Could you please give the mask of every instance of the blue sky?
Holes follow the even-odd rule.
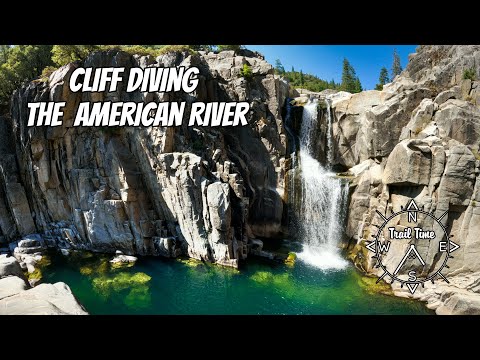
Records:
[[[415,52],[416,45],[245,45],[248,49],[258,51],[264,55],[267,61],[274,65],[276,59],[280,59],[285,69],[289,72],[293,64],[295,70],[316,75],[321,78],[329,81],[333,78],[337,82],[341,82],[342,62],[344,57],[348,59],[351,64],[354,68],[361,82],[364,89],[373,89],[378,81],[379,73],[382,66],[386,66],[390,74],[393,56],[393,50],[396,48],[401,58],[401,62],[403,69],[407,65],[408,59],[408,54]]]

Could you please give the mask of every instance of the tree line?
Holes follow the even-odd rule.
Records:
[[[322,79],[315,75],[303,73],[303,70],[296,71],[292,65],[291,71],[285,71],[284,67],[278,58],[275,62],[275,73],[282,76],[289,81],[290,85],[296,88],[303,88],[315,92],[319,92],[328,89],[343,91],[347,91],[353,93],[357,93],[363,90],[360,80],[356,74],[355,70],[346,57],[343,61],[342,74],[342,79],[341,83],[337,83],[333,80],[329,81]]]
[[[305,73],[301,70],[296,72],[292,65],[291,71],[286,71],[280,59],[275,60],[275,73],[282,76],[289,81],[290,85],[296,88],[303,88],[315,92],[319,92],[328,89],[330,89],[355,93],[361,92],[363,88],[354,68],[351,64],[348,59],[344,58],[342,66],[342,77],[340,83],[336,83],[333,79],[329,81],[320,78],[314,75]],[[379,77],[379,81],[375,88],[377,90],[382,90],[384,85],[389,82],[402,72],[402,67],[400,62],[400,58],[395,48],[393,54],[393,60],[390,79],[386,66],[381,68]]]

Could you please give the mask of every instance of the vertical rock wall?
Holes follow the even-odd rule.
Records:
[[[48,82],[34,81],[27,83],[12,96],[11,119],[1,119],[0,170],[0,239],[4,244],[31,233],[41,233],[48,245],[106,252],[122,251],[128,254],[174,256],[183,255],[236,267],[239,260],[247,256],[249,239],[257,237],[277,237],[282,235],[285,160],[287,144],[281,110],[288,93],[288,85],[273,75],[273,67],[256,53],[245,51],[239,54],[229,51],[205,54],[169,53],[157,58],[132,56],[119,50],[93,53],[83,63],[68,64],[52,74]],[[247,126],[235,128],[188,127],[185,120],[182,127],[117,128],[73,128],[73,119],[80,101],[134,101],[138,102],[161,101],[248,101],[251,105]],[[71,93],[67,85],[73,69],[81,65],[88,67],[148,67],[197,66],[201,71],[199,85],[195,93],[125,93],[122,83],[116,92],[88,93]],[[27,127],[28,112],[27,103],[36,101],[67,101],[62,127]],[[253,74],[250,80],[239,75],[244,63],[250,66]],[[186,119],[190,113],[187,105]]]

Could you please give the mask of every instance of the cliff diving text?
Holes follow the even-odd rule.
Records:
[[[66,106],[74,106],[73,127],[82,126],[88,127],[147,126],[182,126],[184,119],[188,120],[188,126],[243,126],[248,124],[246,117],[250,109],[250,104],[246,102],[196,102],[194,93],[198,88],[200,71],[197,67],[143,68],[134,67],[129,69],[112,67],[98,68],[85,68],[79,67],[72,72],[63,86],[68,86],[72,93],[82,92],[81,101],[77,104],[70,105],[65,101],[36,102],[28,103],[29,112],[28,126],[61,126],[65,120],[64,110]],[[172,93],[181,91],[186,94],[178,97],[180,101],[171,101],[167,102],[155,101],[156,93]],[[103,94],[102,98],[109,101],[92,101],[88,93],[95,93],[97,99],[99,94]],[[145,102],[143,98],[149,98],[153,101]]]

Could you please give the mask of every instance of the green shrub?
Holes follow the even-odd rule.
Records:
[[[196,52],[194,51],[190,45],[166,45],[157,51],[159,55],[165,54],[171,52],[187,52],[191,54]]]
[[[101,49],[100,45],[54,45],[52,49],[52,60],[56,65],[61,66],[65,65],[72,62],[79,61],[86,59],[90,53]]]
[[[237,52],[243,47],[240,45],[217,45],[218,51],[223,51],[232,50],[236,52]]]
[[[43,70],[38,81],[43,82],[48,82],[49,78],[53,72],[57,70],[59,68],[52,66],[48,66],[43,69]]]
[[[187,45],[155,45],[151,46],[133,45],[105,45],[100,47],[101,50],[117,50],[126,52],[132,55],[149,56],[155,57],[171,52],[182,52],[195,53],[191,46]]]
[[[253,76],[253,74],[251,68],[248,64],[243,64],[243,67],[240,72],[240,76],[241,76],[248,80],[249,78],[250,80]]]
[[[463,73],[463,79],[469,79],[473,81],[476,80],[476,72],[474,68],[469,68],[471,69],[465,69]]]
[[[2,46],[0,54],[0,114],[7,112],[10,104],[10,99],[12,94],[24,81],[33,79],[39,76],[44,68],[53,64],[51,59],[52,55],[52,45],[16,45],[14,46]]]

